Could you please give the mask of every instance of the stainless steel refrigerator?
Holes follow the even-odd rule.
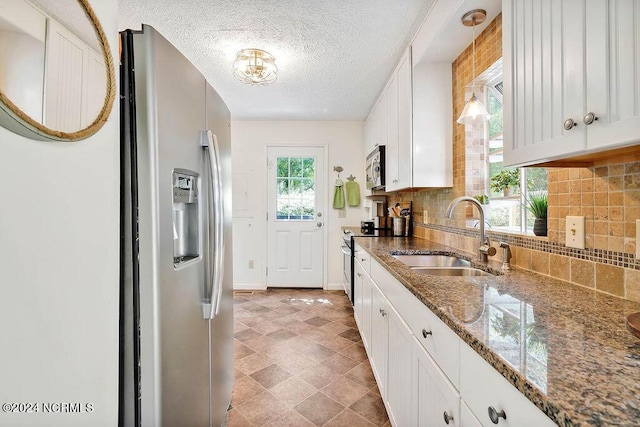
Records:
[[[233,321],[232,290],[230,114],[224,102],[196,68],[173,46],[150,26],[143,26],[142,31],[122,31],[121,81],[121,150],[122,164],[121,187],[121,329],[119,426],[219,426],[224,422],[230,402],[233,383]]]

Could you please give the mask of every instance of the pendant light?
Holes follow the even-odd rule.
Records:
[[[460,116],[457,120],[457,123],[462,124],[484,123],[488,121],[490,116],[482,102],[477,97],[474,90],[471,97],[465,106]],[[484,22],[486,18],[486,11],[481,9],[475,9],[466,13],[461,20],[463,25],[468,26],[472,26],[473,31],[472,50],[472,85],[476,79],[475,68],[475,26]]]

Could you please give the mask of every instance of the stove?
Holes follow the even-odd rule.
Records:
[[[392,230],[388,229],[374,229],[372,233],[365,233],[360,230],[356,231],[347,229],[344,229],[342,234],[343,242],[342,248],[343,266],[343,284],[345,292],[348,296],[352,304],[354,303],[354,272],[355,250],[354,237],[393,237]]]

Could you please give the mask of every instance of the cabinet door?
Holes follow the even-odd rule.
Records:
[[[504,129],[504,165],[525,165],[584,152],[586,144],[585,127],[582,121],[585,98],[584,54],[585,40],[583,36],[586,5],[583,0],[565,0],[561,2],[546,0],[503,0],[503,21]],[[576,127],[565,126],[566,120],[574,120]]]
[[[358,266],[356,270],[362,273],[360,277],[356,276],[360,280],[361,292],[360,306],[361,318],[361,323],[359,326],[363,344],[370,357],[371,355],[371,333],[372,329],[371,324],[371,296],[372,282],[370,277],[362,268],[360,264],[356,263]],[[359,282],[356,279],[356,284]]]
[[[398,84],[396,72],[391,77],[386,88],[387,114],[387,139],[385,153],[386,158],[385,162],[386,168],[385,176],[386,184],[386,191],[394,191],[398,189],[398,171],[399,163],[398,140]]]
[[[460,395],[477,418],[484,426],[493,426],[489,413],[490,409],[499,413],[504,411],[504,418],[498,418],[499,425],[505,427],[539,427],[552,426],[556,424],[503,377],[477,353],[466,344],[461,344],[460,349]]]
[[[582,114],[593,113],[599,119],[588,125],[581,122],[587,129],[587,150],[596,150],[625,145],[636,142],[640,139],[640,106],[637,101],[640,97],[640,43],[638,43],[640,27],[640,0],[619,0],[610,2],[587,1],[587,29],[585,33],[587,50],[586,61],[587,93],[586,111]]]
[[[371,287],[371,321],[370,354],[370,360],[383,400],[386,400],[386,383],[388,344],[388,326],[387,317],[389,309],[387,305],[386,299],[377,287],[373,284]]]
[[[411,389],[409,386],[412,381],[411,363],[412,357],[412,344],[413,340],[411,330],[392,306],[388,304],[388,346],[389,350],[388,354],[387,375],[387,406],[389,409],[389,416],[394,426],[411,426]]]
[[[362,336],[363,334],[364,327],[363,322],[363,317],[362,313],[363,309],[363,268],[359,263],[355,262],[354,265],[354,278],[353,276],[354,284],[354,317],[359,329]]]
[[[459,425],[462,427],[483,427],[479,420],[474,416],[472,412],[463,400],[461,400],[460,405],[460,421]]]
[[[413,403],[413,420],[410,425],[419,426],[452,426],[459,425],[460,409],[460,398],[458,393],[432,359],[419,343],[414,338],[413,345],[413,376],[414,382],[412,387]]]
[[[397,149],[398,162],[397,169],[397,189],[403,189],[412,187],[413,166],[412,125],[412,76],[411,53],[410,48],[402,58],[399,66],[397,72],[398,111],[397,116],[398,136]]]

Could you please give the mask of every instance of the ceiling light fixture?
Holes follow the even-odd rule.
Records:
[[[234,62],[234,76],[243,83],[254,85],[267,85],[276,81],[278,68],[275,63],[275,58],[269,53],[260,49],[243,49],[238,53]]]
[[[465,106],[460,116],[457,120],[457,123],[462,124],[484,123],[488,121],[490,116],[482,102],[477,97],[474,90],[471,97]],[[475,83],[475,26],[484,22],[486,18],[486,11],[481,9],[475,9],[468,12],[461,19],[463,25],[468,26],[472,26],[473,30],[472,51],[472,84]]]

